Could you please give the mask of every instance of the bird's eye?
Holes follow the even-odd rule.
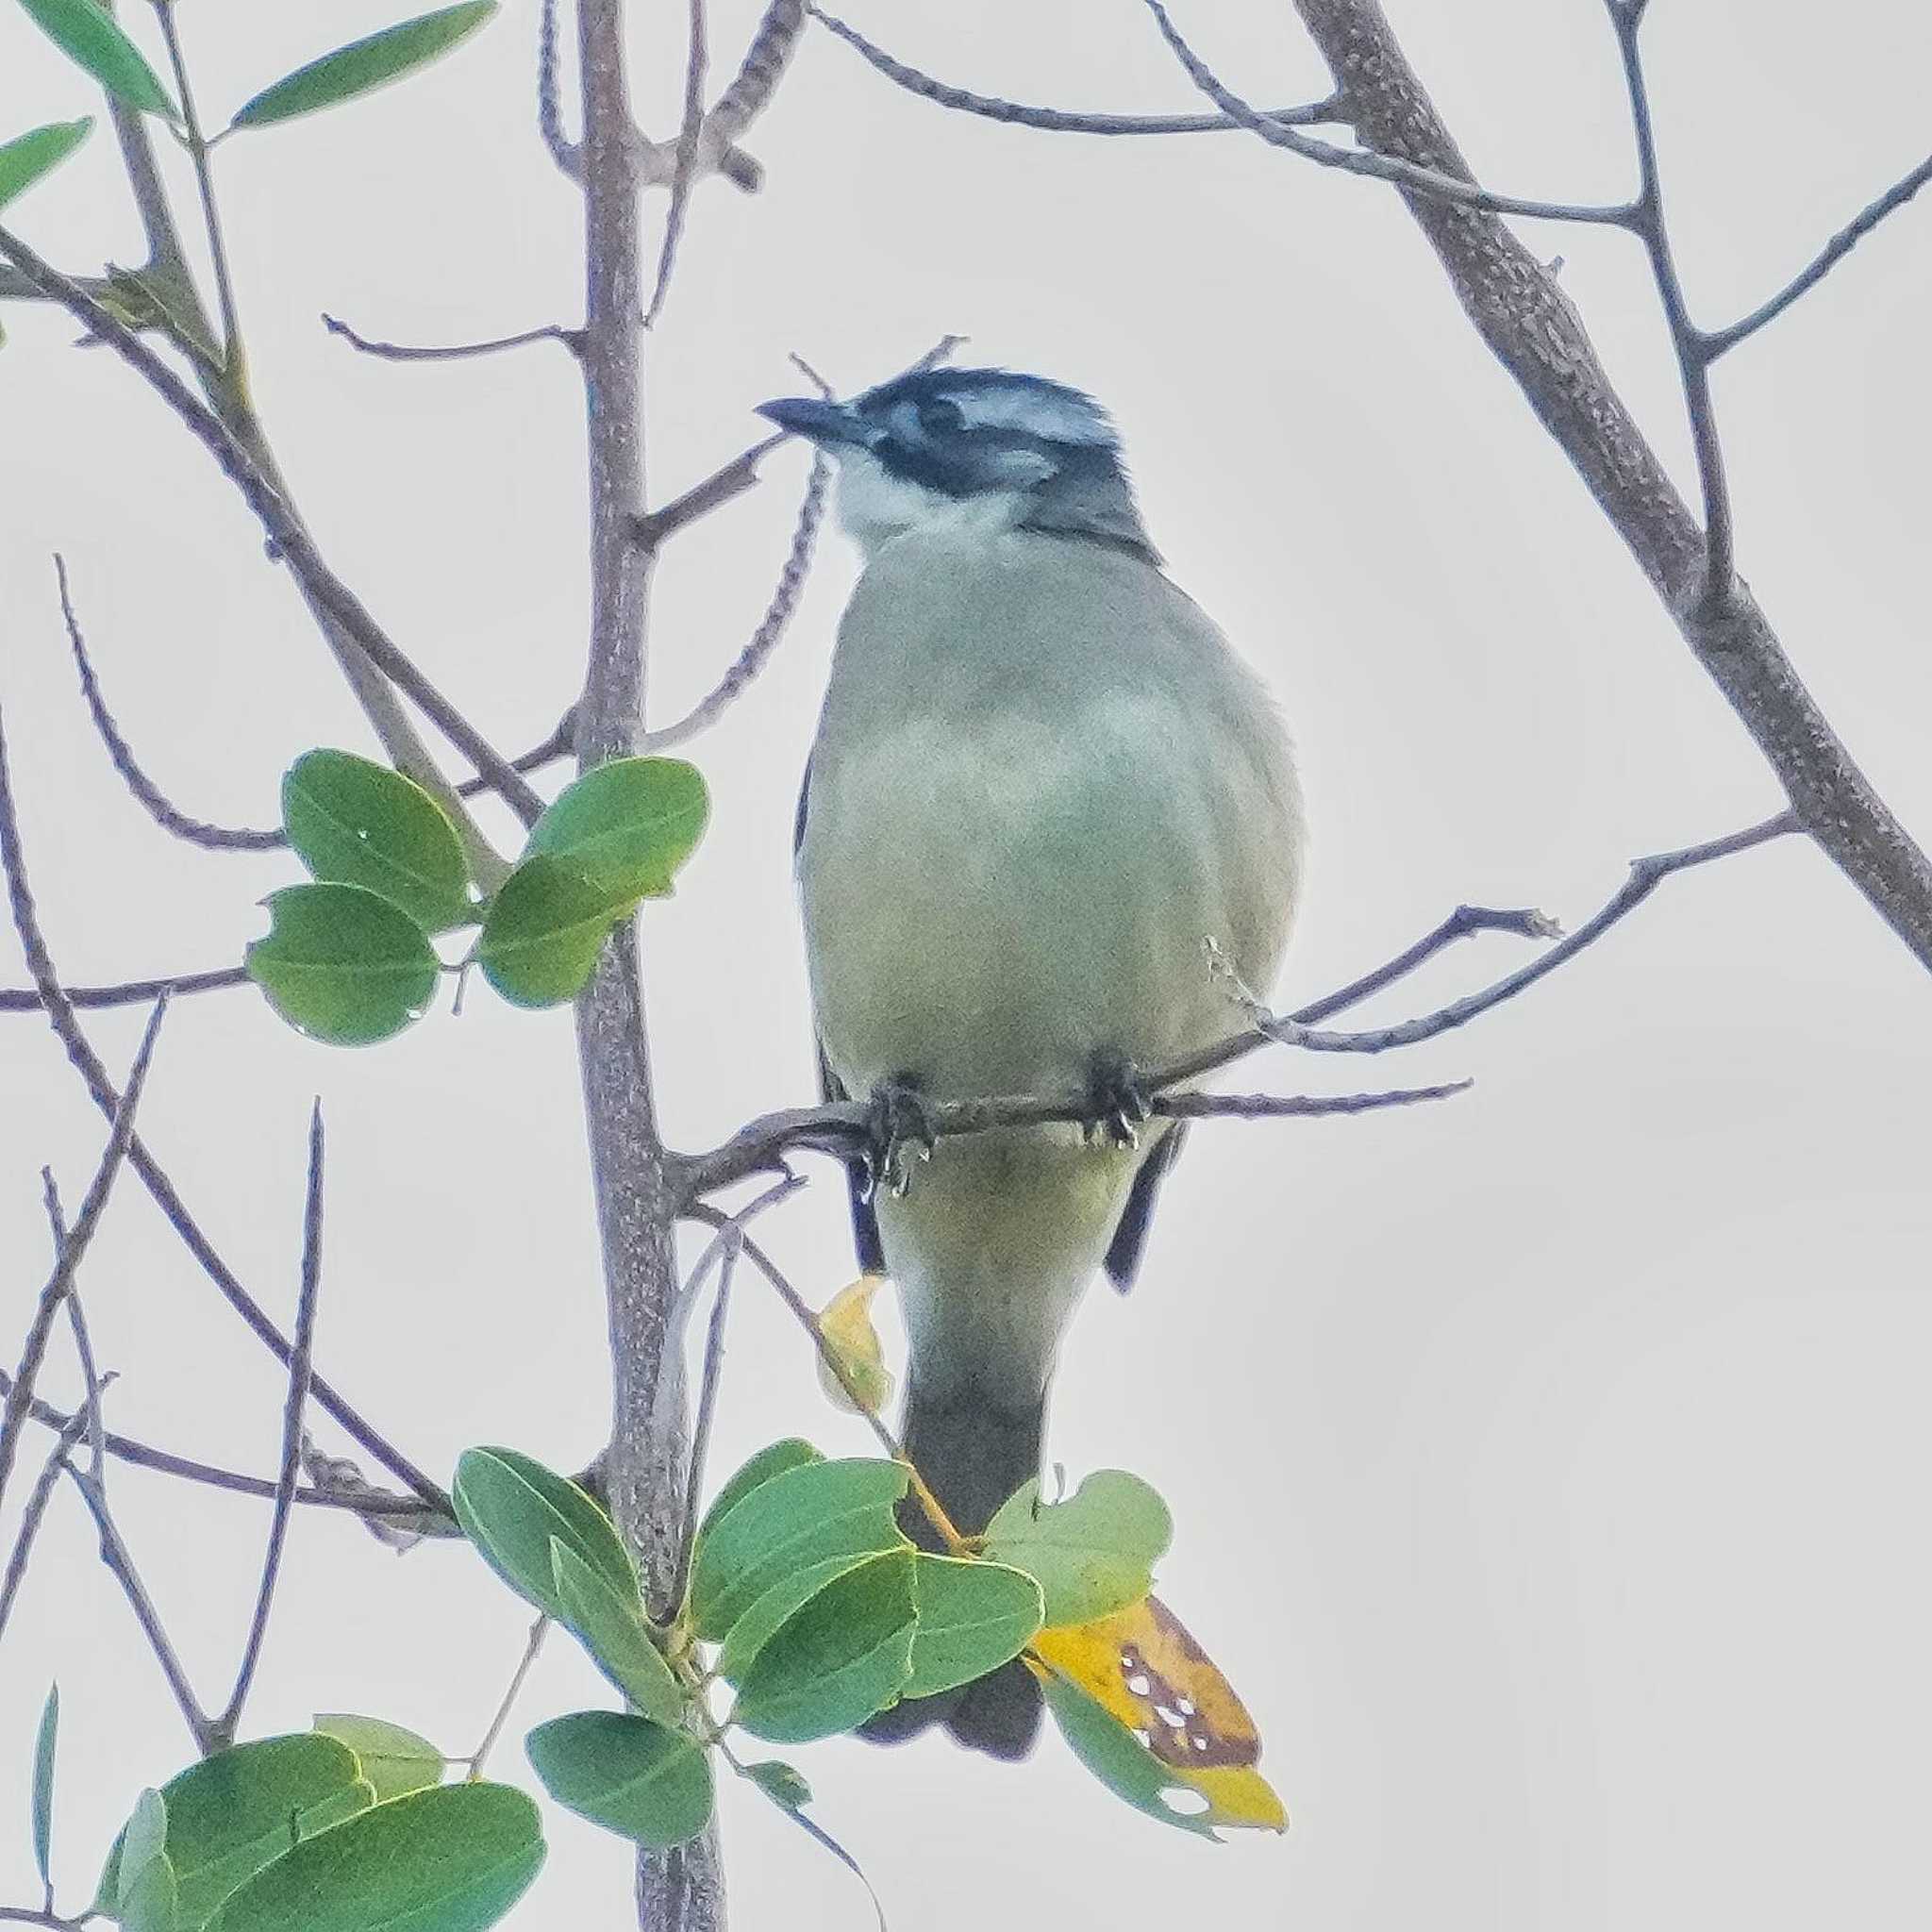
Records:
[[[948,399],[939,398],[922,403],[917,409],[917,422],[922,434],[929,438],[950,435],[961,429],[965,421],[959,405]]]

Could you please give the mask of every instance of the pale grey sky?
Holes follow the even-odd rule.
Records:
[[[1924,974],[1823,859],[1792,841],[1681,880],[1563,974],[1469,1030],[1374,1068],[1256,1058],[1241,1082],[1311,1091],[1474,1074],[1474,1093],[1428,1112],[1197,1131],[1130,1302],[1096,1289],[1066,1347],[1048,1453],[1151,1478],[1179,1524],[1159,1584],[1258,1718],[1291,1832],[1216,1851],[1120,1808],[1050,1739],[1017,1771],[924,1743],[890,1755],[841,1742],[796,1754],[898,1928],[1205,1925],[1496,1929],[1922,1924],[1932,1575],[1923,1536],[1932,1007]],[[789,349],[857,387],[958,330],[969,355],[1079,382],[1119,416],[1157,542],[1281,697],[1301,749],[1316,843],[1285,999],[1325,991],[1472,898],[1585,917],[1637,854],[1721,834],[1777,808],[1775,786],[1598,514],[1467,326],[1398,204],[1235,135],[1132,143],[1026,133],[940,113],[814,32],[751,144],[771,174],[758,198],[706,184],[649,364],[653,487],[669,495],[751,440],[753,403],[795,387]],[[576,316],[576,205],[531,127],[533,11],[519,4],[442,68],[376,100],[232,144],[221,160],[261,402],[299,498],[335,566],[499,745],[536,741],[575,692],[584,632],[580,398],[555,349],[428,371],[368,364],[322,334],[319,309],[400,340],[460,340]],[[142,1125],[236,1271],[285,1317],[293,1306],[305,1113],[319,1091],[331,1133],[323,1367],[430,1469],[491,1439],[574,1466],[598,1446],[608,1377],[569,1020],[510,1013],[478,988],[465,1011],[362,1054],[306,1044],[245,991],[181,1004],[164,1031]],[[156,832],[107,771],[72,686],[48,555],[62,549],[110,699],[157,779],[202,816],[268,824],[280,769],[309,744],[367,742],[302,610],[229,489],[144,391],[59,318],[10,309],[0,379],[0,685],[41,906],[60,970],[79,981],[232,962],[288,863],[192,854]],[[1924,572],[1932,211],[1911,208],[1720,375],[1744,571],[1826,709],[1908,824],[1932,836]],[[1688,285],[1708,322],[1748,309],[1925,147],[1932,24],[1906,0],[1804,8],[1656,0],[1645,37]],[[832,538],[774,669],[696,754],[716,791],[715,825],[672,903],[646,913],[646,964],[668,1131],[693,1146],[812,1088],[788,856],[791,804],[852,557]],[[517,1656],[523,1613],[459,1546],[391,1557],[349,1523],[302,1514],[249,1723],[259,1733],[364,1709],[471,1749]],[[24,1774],[47,1677],[64,1690],[58,1874],[77,1905],[136,1790],[187,1761],[186,1738],[70,1497],[60,1499],[0,1670],[0,1904],[31,1900]],[[1484,179],[1515,192],[1610,198],[1632,178],[1616,58],[1597,0],[1394,0],[1395,25]],[[116,1424],[194,1456],[267,1468],[282,1384],[128,1184],[84,1276]],[[1031,101],[1150,111],[1196,104],[1132,0],[862,8],[857,22],[947,79]],[[785,453],[755,494],[676,542],[657,587],[653,717],[705,690],[762,608],[792,520],[804,458]],[[206,1694],[233,1668],[266,1508],[117,1470],[114,1498]],[[0,1022],[0,1306],[14,1335],[45,1272],[40,1163],[78,1198],[103,1130],[40,1024]],[[1656,306],[1628,237],[1540,228],[1612,371],[1681,475],[1688,450]],[[717,1468],[789,1431],[855,1453],[864,1435],[824,1405],[800,1336],[745,1283],[735,1310]],[[754,1797],[723,1795],[733,1910],[741,1927],[859,1927],[870,1913],[853,1880]],[[198,0],[181,19],[209,112],[398,9],[303,0],[267,13]],[[139,254],[109,141],[102,137],[8,218],[70,267]],[[1230,83],[1271,103],[1323,91],[1290,7],[1179,9]],[[623,1925],[625,1849],[553,1810],[551,1862],[512,1925]],[[93,107],[85,84],[17,13],[0,17],[0,136]],[[824,1295],[850,1277],[841,1191],[824,1176],[767,1232],[802,1283]],[[682,7],[637,6],[640,107],[661,131],[681,89]],[[531,1786],[517,1731],[601,1691],[557,1641],[493,1768]],[[1486,940],[1383,1004],[1393,1018],[1507,970],[1523,946]],[[717,0],[712,37],[721,79],[757,9]],[[118,1070],[140,1027],[132,1012],[90,1028]]]

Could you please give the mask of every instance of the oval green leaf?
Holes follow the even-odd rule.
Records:
[[[481,1932],[503,1917],[534,1879],[545,1854],[535,1803],[514,1788],[488,1783],[460,1783],[422,1790],[378,1806],[293,1846],[230,1895],[209,1924],[208,1932]]]
[[[440,1784],[445,1768],[443,1756],[432,1743],[405,1727],[379,1719],[346,1713],[317,1713],[313,1729],[344,1744],[355,1757],[363,1779],[372,1787],[376,1802],[383,1802]]]
[[[426,934],[473,921],[477,912],[469,896],[467,866],[456,829],[436,801],[416,783],[388,767],[342,751],[324,749],[306,753],[287,771],[281,788],[282,817],[291,846],[317,881],[354,884],[372,890],[404,911]]]
[[[286,888],[269,896],[271,932],[246,949],[246,969],[284,1019],[309,1037],[333,1044],[371,1044],[393,1037],[421,1016],[432,998],[441,966],[423,933],[409,917],[376,893],[359,886],[329,882]]]
[[[684,1691],[653,1640],[635,1587],[622,1594],[563,1541],[553,1538],[550,1548],[554,1584],[564,1624],[577,1636],[604,1674],[643,1716],[673,1727],[682,1721],[685,1705]]]
[[[608,1516],[584,1490],[528,1457],[498,1446],[466,1451],[459,1460],[451,1493],[457,1516],[471,1542],[511,1588],[546,1614],[568,1622],[567,1611],[558,1595],[550,1548],[555,1539],[575,1553],[621,1599],[638,1597],[637,1572]]]
[[[893,1507],[906,1491],[909,1474],[902,1464],[878,1458],[845,1458],[803,1464],[758,1483],[723,1513],[699,1540],[693,1562],[689,1611],[698,1635],[715,1642],[725,1640],[735,1623],[771,1589],[791,1575],[825,1562],[910,1547],[897,1529]]]
[[[513,1004],[535,1008],[556,1005],[575,997],[590,980],[606,936],[634,907],[635,899],[614,894],[569,865],[541,854],[522,860],[496,892],[487,911],[475,957],[491,985]]]
[[[1132,1807],[1173,1826],[1218,1840],[1219,1836],[1206,1814],[1209,1807],[1200,1792],[1182,1781],[1091,1694],[1056,1672],[1048,1672],[1042,1685],[1045,1701],[1071,1750],[1093,1775]]]
[[[771,1759],[748,1763],[742,1766],[741,1774],[752,1782],[774,1803],[788,1810],[795,1811],[812,1802],[812,1790],[808,1782],[796,1768],[784,1760]]]
[[[1028,1574],[992,1561],[954,1558],[922,1553],[916,1557],[914,1581],[919,1621],[911,1657],[911,1674],[902,1693],[906,1697],[926,1696],[968,1683],[1017,1657],[1043,1624],[1043,1602],[1041,1585]]]
[[[566,1715],[534,1728],[525,1739],[526,1755],[552,1797],[571,1810],[650,1850],[664,1850],[693,1838],[708,1824],[714,1803],[713,1774],[708,1755],[687,1734],[629,1714],[587,1711]]]
[[[234,115],[231,127],[259,126],[284,121],[358,97],[439,57],[480,26],[496,11],[495,0],[465,0],[465,4],[445,8],[396,25],[316,58],[254,95]]]
[[[0,145],[0,208],[4,206],[60,162],[86,139],[93,125],[92,117],[83,117],[75,121],[44,125]]]
[[[874,1557],[844,1573],[797,1609],[759,1649],[741,1680],[731,1722],[772,1742],[801,1742],[849,1731],[898,1698],[909,1676],[917,1616],[912,1549],[907,1547]]]
[[[54,1778],[59,1707],[58,1684],[51,1685],[37,1729],[31,1786],[31,1824],[33,1852],[36,1865],[43,1889],[51,1886],[50,1860]]]
[[[739,1501],[762,1483],[791,1469],[825,1459],[821,1452],[802,1438],[783,1439],[754,1455],[724,1484],[707,1512],[697,1533],[701,1542]]]
[[[988,1559],[1024,1571],[1040,1582],[1044,1597],[1044,1622],[1048,1628],[1089,1622],[1138,1602],[1151,1588],[1152,1567],[1172,1541],[1172,1518],[1158,1494],[1141,1479],[1122,1471],[1103,1470],[1089,1475],[1073,1496],[1054,1505],[1040,1504],[1038,1480],[1031,1481],[997,1511],[987,1528],[983,1553]]]
[[[582,774],[544,811],[530,834],[526,851],[561,860],[618,898],[636,899],[669,892],[674,876],[694,849],[708,823],[709,806],[704,778],[692,765],[674,758],[641,757],[609,760]]]
[[[20,0],[30,17],[67,56],[129,108],[179,120],[174,101],[131,40],[96,0]]]

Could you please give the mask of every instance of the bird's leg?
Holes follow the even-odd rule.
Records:
[[[1151,1098],[1132,1063],[1117,1052],[1105,1051],[1095,1056],[1089,1068],[1088,1090],[1093,1117],[1083,1125],[1083,1135],[1090,1143],[1102,1139],[1114,1147],[1129,1151],[1139,1147],[1140,1130],[1152,1115]]]
[[[908,1149],[916,1150],[921,1160],[929,1158],[937,1146],[937,1136],[927,1105],[913,1074],[888,1075],[873,1088],[868,1103],[868,1146],[864,1157],[866,1175],[864,1193],[868,1199],[882,1187],[895,1197],[903,1197],[909,1187]]]

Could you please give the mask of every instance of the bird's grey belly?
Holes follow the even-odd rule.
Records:
[[[850,1092],[862,1093],[886,1075],[913,1075],[941,1097],[1034,1091],[1080,1082],[1102,1052],[1149,1066],[1234,1029],[1240,1017],[1208,969],[1202,941],[1210,937],[1240,953],[1247,929],[1234,885],[1266,825],[1247,823],[1210,757],[1172,710],[1123,695],[1058,729],[1020,712],[912,719],[815,761],[800,868],[814,999],[826,1059]]]

